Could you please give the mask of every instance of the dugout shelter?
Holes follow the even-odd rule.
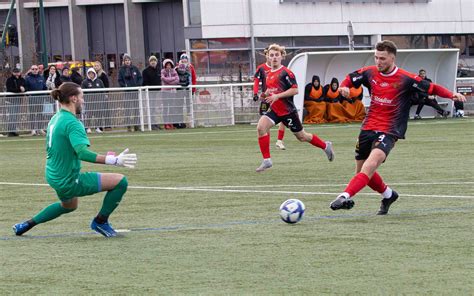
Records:
[[[295,74],[298,85],[299,94],[294,97],[294,102],[299,114],[301,121],[304,101],[304,89],[306,84],[310,83],[313,75],[318,75],[321,80],[321,86],[330,83],[331,79],[335,76],[341,83],[347,74],[365,66],[374,65],[374,50],[363,50],[359,51],[341,51],[319,52],[307,52],[296,55],[289,63],[288,68]],[[420,69],[425,69],[428,77],[434,82],[443,86],[451,90],[455,90],[459,49],[401,49],[397,51],[396,65],[410,72],[417,74]],[[438,98],[437,99],[442,108],[453,113],[453,101],[448,99]],[[425,106],[421,113],[421,117],[434,117],[437,113],[431,106]],[[364,106],[370,106],[370,99],[368,91],[364,86]],[[410,111],[410,118],[414,117],[415,111],[417,106],[415,104]]]

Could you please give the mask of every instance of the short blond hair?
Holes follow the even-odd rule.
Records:
[[[270,45],[269,45],[267,49],[268,49],[267,53],[271,52],[270,51],[270,50],[279,51],[284,59],[286,55],[286,51],[284,46],[280,46],[280,45],[275,43]]]

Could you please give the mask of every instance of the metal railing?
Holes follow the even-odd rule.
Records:
[[[233,125],[237,123],[250,123],[258,121],[258,104],[252,100],[252,83],[234,84],[198,85],[186,88],[181,88],[173,86],[153,86],[128,88],[84,89],[84,105],[83,112],[79,117],[87,128],[135,128],[143,131],[150,130],[159,125],[170,124],[183,124],[188,127]],[[48,91],[17,94],[9,93],[0,93],[0,132],[20,132],[46,129],[48,122],[58,109],[60,105],[52,99]]]
[[[154,86],[127,88],[84,89],[84,110],[80,117],[86,128],[134,128],[142,131],[151,130],[160,125],[171,124],[183,124],[189,127],[225,126],[240,123],[256,123],[259,118],[258,111],[259,103],[252,100],[253,94],[252,87],[254,83],[238,83],[236,84],[221,84],[197,85],[186,88],[177,88],[173,86]],[[21,132],[46,129],[49,120],[59,108],[59,104],[52,99],[47,90],[39,92],[29,92],[21,94],[5,93],[0,93],[0,132]],[[469,94],[465,107],[466,114],[474,114],[474,96]],[[470,86],[474,88],[474,78],[457,78],[457,86]]]

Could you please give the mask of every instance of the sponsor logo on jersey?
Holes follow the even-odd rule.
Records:
[[[393,100],[394,99],[382,98],[377,96],[373,96],[372,99],[373,101],[383,104],[392,104]]]
[[[379,85],[382,87],[388,87],[389,85],[389,83],[385,82],[383,82]]]

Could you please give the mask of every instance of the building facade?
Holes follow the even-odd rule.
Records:
[[[249,77],[257,64],[265,61],[261,51],[270,43],[278,43],[286,46],[288,55],[286,62],[300,52],[313,51],[370,49],[380,39],[392,39],[402,48],[428,48],[455,47],[460,49],[460,68],[471,69],[474,65],[474,1],[468,0],[147,0],[44,0],[46,24],[46,45],[49,61],[62,61],[101,60],[109,73],[118,67],[124,53],[129,53],[137,66],[144,68],[149,55],[154,54],[161,60],[168,58],[177,60],[181,52],[188,52],[199,76],[215,80],[234,79],[241,76]],[[33,63],[38,63],[41,52],[41,40],[39,32],[39,13],[37,0],[17,0],[14,17],[10,20],[18,29],[18,46],[10,45],[5,49],[3,67],[19,64],[24,69]],[[11,1],[0,0],[0,22],[4,23]]]

